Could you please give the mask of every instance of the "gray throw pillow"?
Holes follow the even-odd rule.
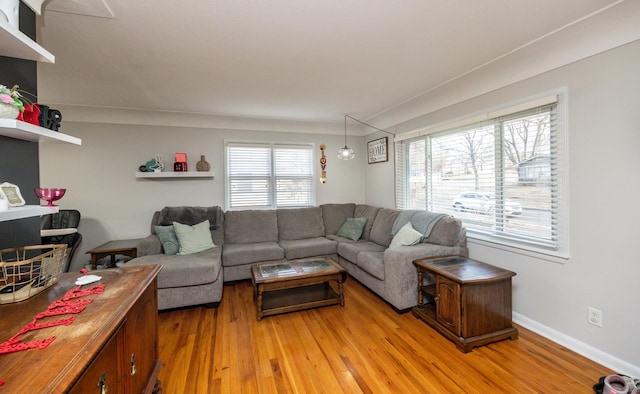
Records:
[[[364,228],[367,222],[368,218],[347,218],[342,226],[336,235],[342,237],[350,239],[357,241],[361,236]]]
[[[174,255],[178,252],[180,247],[173,225],[168,226],[155,226],[154,229],[162,244],[165,254],[170,255]]]

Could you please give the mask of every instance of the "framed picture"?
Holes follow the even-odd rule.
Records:
[[[368,163],[370,164],[388,161],[388,137],[383,137],[378,139],[371,141],[367,143],[368,157]]]
[[[0,192],[3,198],[7,200],[10,207],[22,206],[25,205],[25,201],[21,195],[20,190],[18,186],[7,182],[0,184]]]

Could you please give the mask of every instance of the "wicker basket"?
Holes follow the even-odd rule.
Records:
[[[0,304],[14,303],[25,300],[39,293],[57,282],[59,275],[63,272],[67,248],[67,244],[54,244],[50,245],[34,245],[0,250]]]

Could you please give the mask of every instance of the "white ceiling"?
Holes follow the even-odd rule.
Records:
[[[345,113],[366,120],[487,64],[538,39],[620,1],[614,0],[220,0],[199,1],[114,0],[52,0],[45,3],[37,40],[56,57],[56,64],[39,64],[39,101],[47,103],[96,107],[123,108],[316,122],[341,122]]]

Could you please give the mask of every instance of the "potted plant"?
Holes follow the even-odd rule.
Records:
[[[32,95],[35,98],[33,94],[19,89],[19,85],[15,85],[10,89],[3,85],[0,85],[0,118],[16,119],[40,126],[39,116],[41,112],[40,107],[37,103],[32,102],[25,97],[24,94]]]
[[[0,118],[15,119],[19,116],[20,112],[24,111],[24,106],[21,97],[22,97],[18,91],[18,85],[15,85],[10,89],[3,85],[0,85]]]

